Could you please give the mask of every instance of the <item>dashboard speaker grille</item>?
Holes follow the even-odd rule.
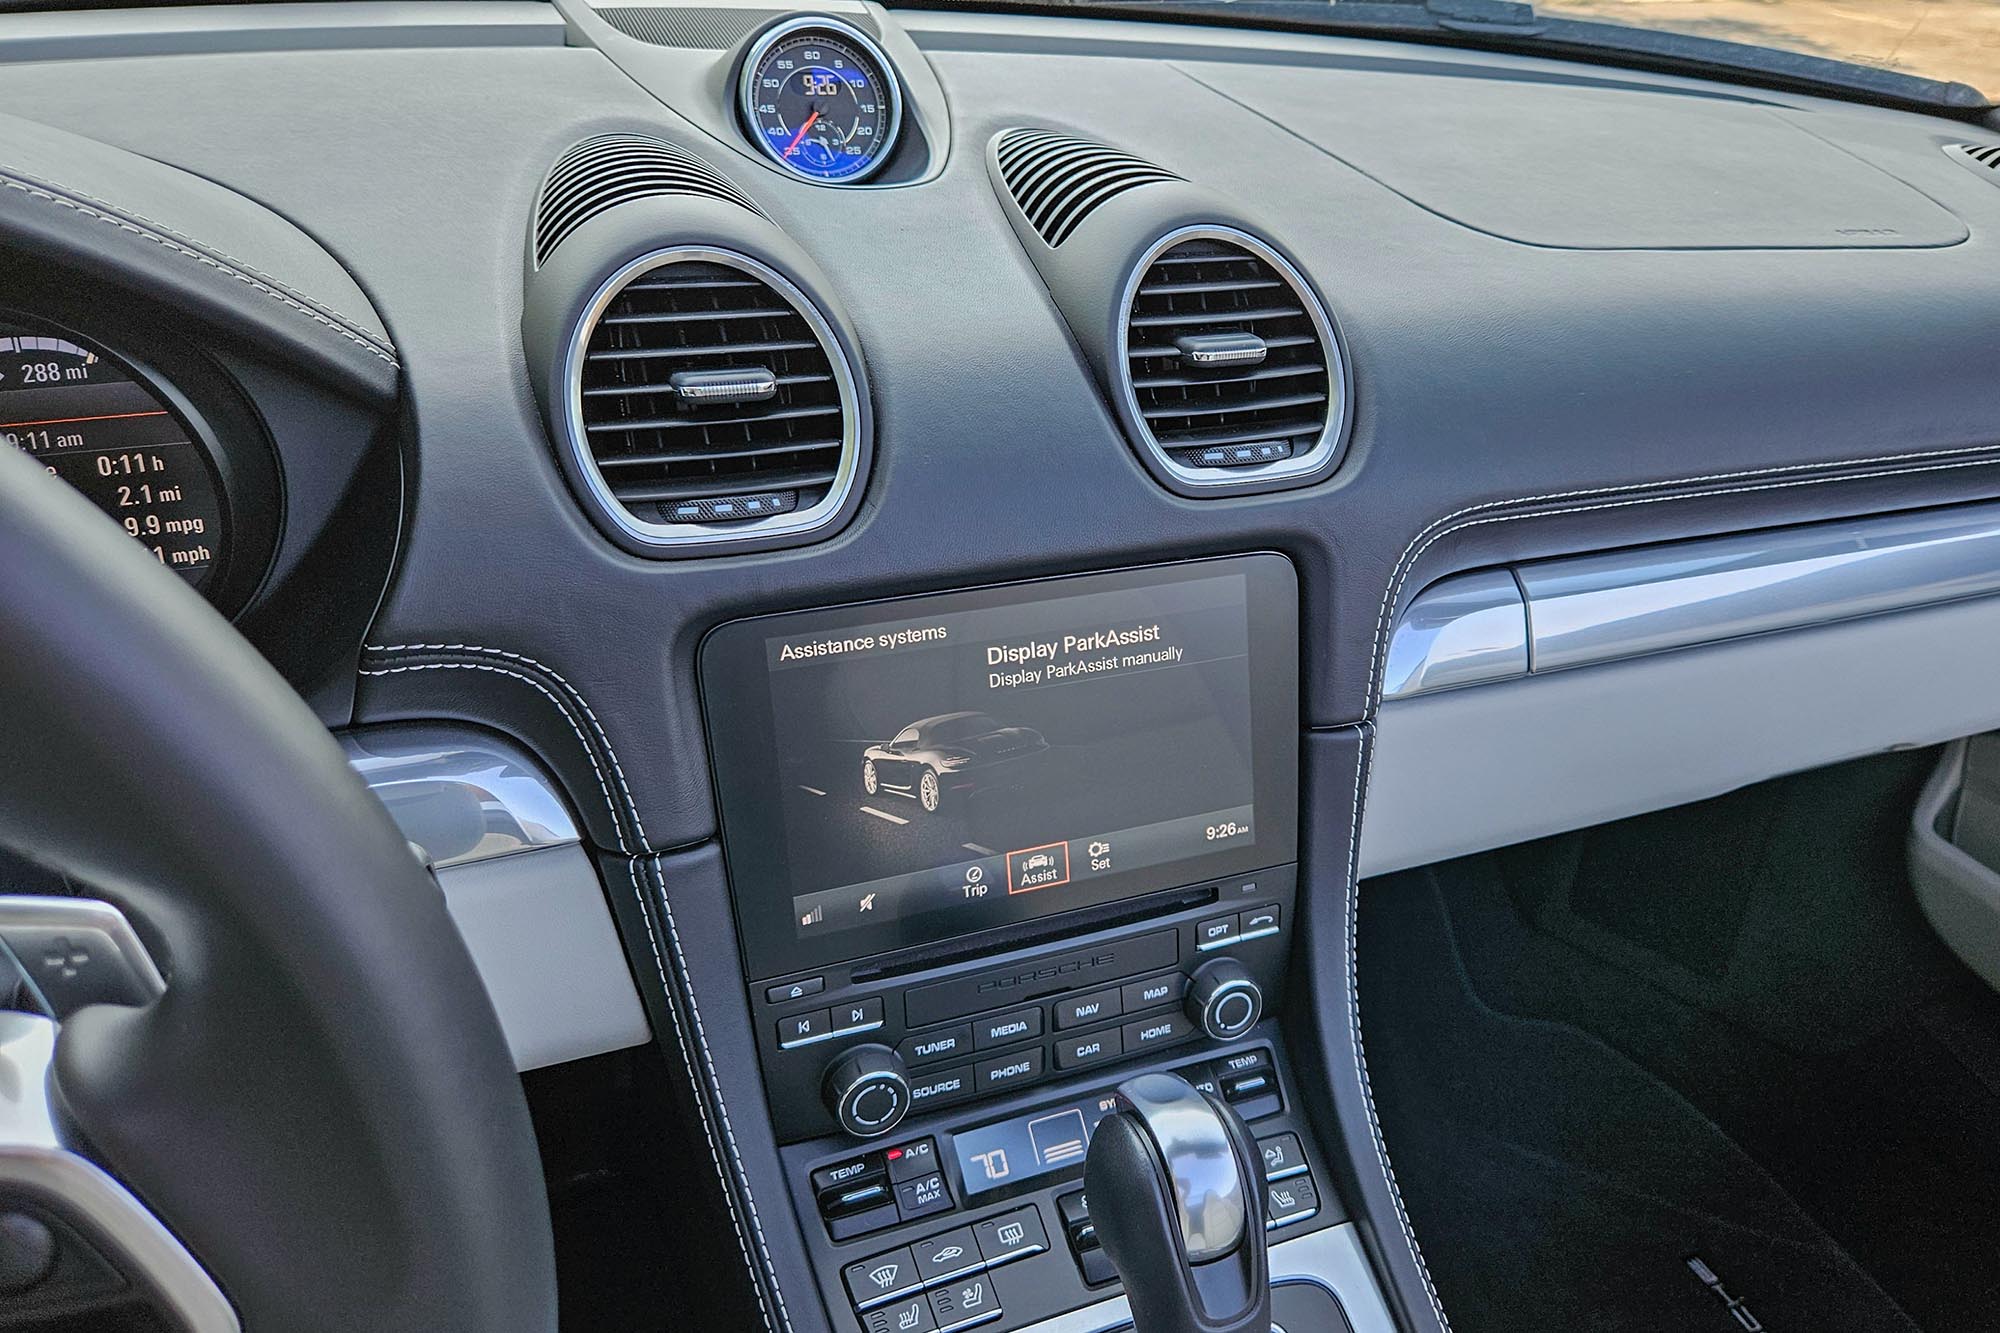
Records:
[[[1341,380],[1332,367],[1327,322],[1315,299],[1270,257],[1229,239],[1202,234],[1164,246],[1147,260],[1137,276],[1126,324],[1126,357],[1133,408],[1152,446],[1169,462],[1190,470],[1304,472],[1316,466],[1334,420]]]
[[[1116,196],[1143,185],[1183,178],[1134,156],[1091,141],[1029,129],[1005,130],[997,142],[996,157],[1002,178],[1020,210],[1044,242],[1052,248],[1060,246],[1092,212]]]
[[[1944,151],[1967,166],[1981,171],[2000,184],[2000,144],[1953,143],[1944,146]]]
[[[574,391],[579,454],[630,533],[661,545],[727,538],[730,529],[801,530],[822,523],[841,502],[857,468],[857,409],[853,377],[825,319],[795,287],[758,263],[717,250],[668,251],[660,262],[636,272],[603,303],[583,343]]]
[[[541,267],[563,240],[588,220],[620,204],[642,197],[673,195],[702,196],[733,204],[764,217],[763,211],[731,183],[706,164],[663,141],[642,135],[608,134],[583,140],[566,151],[555,163],[544,182],[537,205],[533,237],[535,264]]]

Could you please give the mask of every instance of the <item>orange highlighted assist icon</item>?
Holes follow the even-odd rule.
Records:
[[[1042,846],[1007,852],[1008,894],[1024,893],[1068,883],[1070,878],[1069,849],[1066,841]]]

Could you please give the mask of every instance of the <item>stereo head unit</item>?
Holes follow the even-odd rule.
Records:
[[[1002,586],[738,621],[715,630],[702,646],[702,681],[729,871],[748,976],[761,980],[1030,922],[1295,860],[1298,722],[1297,580],[1284,557],[1262,554]]]

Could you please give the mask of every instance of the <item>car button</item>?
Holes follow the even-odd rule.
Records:
[[[1057,1029],[1086,1026],[1120,1016],[1123,1010],[1120,992],[1114,988],[1066,998],[1057,1001],[1054,1007],[1054,1022]]]
[[[1031,1206],[975,1224],[974,1230],[982,1257],[990,1267],[1045,1251],[1049,1246],[1037,1209]]]
[[[867,1333],[934,1333],[936,1326],[928,1298],[919,1292],[894,1304],[868,1311],[862,1319]]]
[[[882,1156],[887,1164],[889,1178],[892,1182],[903,1183],[935,1171],[937,1165],[936,1146],[934,1140],[928,1137],[885,1150]]]
[[[929,1293],[929,1300],[940,1333],[947,1333],[1000,1317],[1003,1312],[987,1275],[980,1275],[963,1279]]]
[[[953,1200],[942,1173],[934,1171],[928,1175],[898,1184],[894,1187],[896,1203],[901,1220],[908,1221],[950,1210],[953,1206]]]
[[[857,1309],[868,1309],[919,1289],[922,1285],[911,1250],[907,1247],[846,1266],[843,1270],[843,1280]]]
[[[1056,1065],[1058,1069],[1070,1069],[1115,1058],[1122,1054],[1122,1040],[1118,1030],[1112,1029],[1079,1037],[1072,1037],[1059,1040],[1056,1045]]]
[[[978,1020],[974,1025],[974,1048],[980,1050],[1038,1037],[1043,1033],[1043,1016],[1039,1007],[1015,1011]]]
[[[1180,1002],[1185,992],[1187,978],[1179,972],[1129,983],[1122,987],[1121,996],[1125,1012],[1136,1012],[1160,1005]]]
[[[971,1227],[960,1227],[941,1235],[913,1244],[911,1250],[915,1258],[918,1277],[926,1287],[980,1269],[984,1264]]]
[[[1044,1072],[1045,1054],[1042,1048],[1036,1047],[983,1060],[975,1067],[976,1089],[983,1093],[1026,1084],[1040,1078]]]
[[[1207,951],[1233,943],[1239,936],[1239,919],[1236,913],[1202,920],[1196,927],[1196,946],[1198,950]]]
[[[919,1034],[905,1038],[897,1047],[898,1054],[909,1064],[924,1064],[955,1057],[962,1058],[972,1051],[972,1029],[969,1024],[952,1028]]]

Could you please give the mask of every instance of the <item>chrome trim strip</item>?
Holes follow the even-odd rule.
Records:
[[[1319,294],[1298,269],[1266,241],[1232,226],[1212,224],[1180,227],[1156,239],[1128,273],[1116,307],[1115,363],[1108,369],[1120,388],[1118,403],[1135,438],[1174,479],[1188,486],[1224,493],[1237,488],[1309,476],[1330,464],[1344,439],[1352,398],[1342,347]],[[1245,249],[1271,266],[1289,284],[1311,322],[1324,350],[1328,389],[1327,422],[1319,437],[1308,449],[1273,463],[1237,468],[1195,467],[1179,463],[1157,440],[1142,414],[1132,382],[1129,354],[1131,310],[1139,288],[1156,257],[1175,245],[1193,239],[1218,239]]]
[[[1330,1291],[1341,1305],[1353,1333],[1397,1333],[1397,1326],[1388,1309],[1353,1224],[1347,1223],[1272,1244],[1268,1252],[1272,1284],[1300,1281],[1314,1282]],[[1132,1325],[1126,1298],[1122,1295],[1024,1327],[1019,1333],[1106,1333]]]
[[[826,1031],[822,1033],[779,1042],[779,1050],[789,1050],[817,1044],[838,1038],[851,1036],[877,1030],[884,1026],[882,1019],[854,1026]]]
[[[29,1196],[87,1232],[91,1240],[113,1252],[115,1267],[140,1279],[190,1333],[238,1333],[238,1317],[214,1282],[182,1245],[130,1191],[94,1163],[66,1148],[58,1131],[49,1082],[57,1036],[57,1025],[42,1016],[0,1011],[0,1185]]]
[[[165,994],[166,984],[153,959],[120,909],[100,900],[29,895],[0,895],[0,943],[11,947],[10,936],[18,930],[56,930],[99,935],[116,950],[126,979],[138,988],[140,1003],[149,1003]],[[33,970],[26,959],[20,961],[30,983],[34,984]]]
[[[414,724],[373,727],[341,733],[339,738],[351,764],[385,806],[417,853],[435,869],[581,841],[581,834],[555,784],[537,760],[509,740],[463,727]]]
[[[625,264],[604,281],[591,297],[570,336],[563,363],[562,440],[596,510],[623,533],[647,548],[671,551],[809,533],[827,525],[841,513],[860,471],[862,401],[858,381],[842,344],[822,310],[797,285],[769,265],[735,251],[697,245],[677,245],[652,251]],[[668,264],[686,261],[711,262],[743,271],[766,283],[801,315],[821,344],[833,375],[843,411],[840,461],[826,497],[808,508],[747,522],[720,524],[650,522],[637,518],[613,493],[593,458],[583,420],[581,375],[587,346],[604,312],[630,282]]]
[[[1386,655],[1384,699],[1396,698],[1525,675],[1529,668],[1528,616],[1522,592],[1511,572],[1500,568],[1444,578],[1421,591],[1399,618]]]
[[[1984,504],[1701,539],[1543,561],[1449,578],[1424,589],[1404,610],[1392,635],[1385,701],[1438,689],[1623,660],[1684,648],[2000,594],[2000,504]],[[1527,653],[1498,641],[1513,634],[1514,617],[1504,585],[1518,580]],[[1491,655],[1468,646],[1492,642]]]

